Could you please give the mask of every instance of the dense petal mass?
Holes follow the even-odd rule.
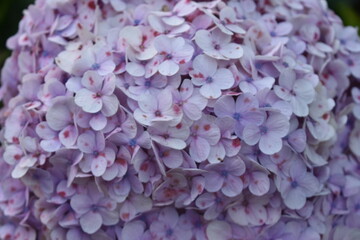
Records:
[[[325,0],[229,0],[223,1],[165,0],[35,0],[19,23],[19,31],[6,42],[12,53],[5,62],[1,73],[0,190],[0,239],[107,240],[228,240],[232,239],[285,240],[351,240],[360,239],[360,88],[360,39],[356,28],[343,26],[342,22],[328,7]]]

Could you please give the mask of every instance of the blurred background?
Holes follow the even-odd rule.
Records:
[[[22,16],[23,9],[24,9],[35,0],[0,0],[0,27],[1,31],[0,38],[0,69],[2,66],[4,61],[9,54],[9,52],[5,46],[7,38],[16,33],[17,31],[18,24]],[[360,0],[328,0],[329,6],[339,15],[340,15],[346,25],[358,26],[360,29]]]

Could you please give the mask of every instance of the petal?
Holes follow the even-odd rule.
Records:
[[[200,89],[200,91],[201,95],[209,99],[216,99],[220,97],[221,95],[221,91],[219,87],[215,84],[214,83],[210,84],[204,84]]]
[[[227,69],[221,68],[222,69],[218,69],[218,70],[213,77],[214,81],[219,88],[222,89],[228,89],[232,87],[234,83],[235,82],[234,77],[231,71]]]
[[[232,116],[235,111],[235,102],[232,96],[223,96],[217,100],[214,107],[214,111],[217,116],[222,118],[223,117],[232,117]]]
[[[144,233],[146,227],[145,223],[139,220],[136,221],[130,222],[129,222],[125,224],[121,233],[121,235],[122,239],[135,240],[140,240],[142,236]]]
[[[279,82],[280,86],[286,88],[288,90],[292,90],[296,79],[296,73],[291,69],[286,69],[282,71],[279,78]]]
[[[99,157],[93,159],[91,165],[91,170],[94,176],[98,177],[105,173],[105,171],[107,167],[107,160],[103,157],[99,156]]]
[[[87,71],[84,75],[81,81],[82,85],[89,90],[93,92],[96,92],[101,91],[102,86],[103,82],[103,77],[99,75],[96,71]]]
[[[299,152],[299,153],[304,151],[306,146],[306,134],[304,130],[305,129],[297,129],[297,130],[288,135],[288,141],[292,148],[294,148],[295,151]]]
[[[167,60],[163,62],[159,65],[159,70],[160,74],[164,75],[165,76],[172,76],[176,74],[179,70],[180,69],[178,64],[177,64],[172,60]]]
[[[164,35],[160,35],[154,39],[154,45],[157,51],[162,52],[171,53],[172,51],[171,44],[171,40],[168,36]]]
[[[238,59],[242,57],[243,55],[243,49],[240,44],[230,43],[226,45],[221,47],[220,52],[221,54],[227,58],[232,59]]]
[[[70,125],[66,127],[59,133],[59,139],[62,144],[66,147],[70,147],[74,145],[76,142],[78,135],[78,131],[76,127],[72,125]]]
[[[103,105],[101,97],[99,97],[94,93],[86,89],[82,89],[76,93],[75,99],[75,103],[82,108],[85,112],[94,113],[99,112],[101,109]]]
[[[238,177],[237,177],[230,175],[224,181],[223,186],[221,189],[222,193],[226,196],[230,197],[234,197],[238,195],[242,192],[243,188],[243,184],[242,180]]]
[[[248,144],[251,146],[252,146],[258,143],[260,139],[261,136],[259,127],[255,125],[246,125],[243,131],[243,140]]]
[[[175,16],[171,16],[167,17],[163,17],[162,19],[164,22],[165,23],[170,26],[178,26],[184,23],[185,21],[185,19],[181,17]]]
[[[308,104],[310,103],[314,100],[315,94],[315,90],[311,83],[309,81],[305,80],[297,80],[294,85],[293,90],[296,94],[296,97]]]
[[[114,74],[108,74],[105,78],[102,85],[101,93],[105,95],[110,95],[114,92],[116,84],[116,78]]]
[[[218,192],[221,188],[223,185],[224,180],[223,179],[217,172],[210,172],[205,174],[204,173],[205,181],[205,189],[209,192]]]
[[[101,114],[96,114],[96,115],[92,117],[89,123],[92,129],[96,131],[100,131],[104,129],[107,123],[107,119],[104,115],[100,113]]]
[[[310,173],[306,173],[305,175],[298,179],[298,183],[303,189],[303,191],[307,197],[313,196],[314,194],[318,192],[320,188],[319,189],[320,185],[318,179]]]
[[[141,77],[145,75],[145,67],[142,65],[138,63],[134,62],[128,62],[126,65],[126,69],[127,73],[128,73],[132,76],[137,77]]]
[[[52,139],[50,140],[42,140],[40,143],[41,148],[45,151],[50,152],[55,152],[60,149],[61,145],[61,144],[58,140]]]
[[[196,43],[202,50],[207,51],[212,51],[213,49],[213,44],[211,35],[209,31],[205,30],[200,30],[196,32],[195,37],[195,41]]]
[[[286,101],[289,101],[291,98],[291,94],[289,90],[283,87],[279,86],[274,86],[274,91],[277,96],[282,99]]]
[[[279,113],[271,113],[267,120],[265,124],[268,129],[268,134],[271,134],[271,136],[279,138],[281,138],[287,135],[289,131],[290,127],[290,123],[288,119],[283,115]]]
[[[276,138],[266,135],[265,135],[260,138],[259,145],[260,150],[265,154],[271,155],[276,153],[280,151],[282,147],[282,139],[280,138]]]
[[[95,135],[93,131],[86,131],[85,133],[81,134],[78,138],[77,144],[80,150],[85,153],[93,153],[93,152],[96,147]]]
[[[50,108],[46,114],[46,119],[49,126],[54,130],[59,131],[61,130],[69,124],[69,122],[72,122],[72,119],[70,109],[63,103],[65,102],[60,101],[56,103],[51,107]]]
[[[199,78],[195,76],[200,74],[199,73],[203,74],[204,77],[212,76],[216,73],[218,64],[217,65],[217,61],[203,54],[199,55],[194,59],[193,64],[194,71],[191,73],[189,74],[194,78]]]
[[[102,96],[101,98],[103,105],[101,111],[105,116],[113,116],[117,111],[118,110],[119,102],[118,98],[113,94],[109,96]]]
[[[99,230],[102,225],[102,218],[100,214],[93,211],[90,211],[84,215],[80,218],[80,225],[82,229],[85,233],[92,234]]]
[[[300,209],[305,205],[306,201],[306,197],[304,193],[302,192],[300,188],[294,188],[296,189],[292,189],[286,193],[283,197],[285,205],[291,209],[296,209],[296,210]]]
[[[309,111],[308,104],[301,99],[300,98],[292,97],[291,102],[290,101],[294,114],[299,117],[304,117],[308,115],[309,113]]]
[[[70,204],[72,209],[78,214],[84,214],[88,212],[92,204],[93,204],[90,198],[86,195],[81,195],[77,194],[71,198]]]
[[[210,144],[204,139],[200,137],[196,138],[198,139],[192,141],[190,145],[190,154],[194,159],[197,162],[201,162],[205,160],[209,156],[210,150]]]
[[[213,222],[209,223],[206,229],[206,234],[209,240],[228,240],[232,238],[232,232],[231,227],[227,222],[223,221],[211,221]]]
[[[183,45],[181,49],[180,49],[175,52],[173,52],[173,60],[178,64],[183,64],[190,61],[192,58],[194,53],[194,49],[191,45],[186,43],[186,44]]]
[[[263,173],[264,172],[254,171],[256,172],[252,172],[251,175],[252,180],[251,180],[249,185],[249,189],[251,193],[257,196],[261,196],[266,194],[269,191],[270,187],[270,182],[268,177],[267,174]]]

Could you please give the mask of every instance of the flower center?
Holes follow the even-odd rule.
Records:
[[[268,128],[265,126],[260,126],[260,134],[263,135],[264,135],[268,132]]]
[[[97,151],[93,151],[93,155],[96,157],[100,156],[99,155],[99,152]]]
[[[249,77],[248,78],[247,77],[245,81],[249,83],[253,82],[254,81],[253,78]]]
[[[222,170],[220,174],[222,177],[227,178],[228,176],[228,171],[224,170]]]
[[[213,82],[213,78],[209,76],[209,78],[208,76],[205,80],[207,84],[208,82],[208,84]]]
[[[161,111],[157,110],[156,112],[155,110],[155,116],[158,117],[162,117],[162,115]]]
[[[170,228],[166,230],[166,236],[169,237],[173,235],[173,229]]]
[[[233,116],[234,119],[238,121],[241,119],[241,114],[239,113],[234,113]]]
[[[150,87],[151,86],[151,82],[152,81],[149,80],[145,81],[144,87],[145,86],[146,87]]]
[[[297,188],[298,186],[298,182],[294,180],[294,181],[291,182],[291,187],[293,188]]]
[[[134,139],[132,139],[129,141],[129,145],[132,147],[135,147],[137,143],[138,142]]]
[[[94,63],[91,68],[94,70],[96,70],[100,69],[100,64],[96,63]]]

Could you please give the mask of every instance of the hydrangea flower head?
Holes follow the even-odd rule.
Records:
[[[162,0],[38,0],[25,11],[17,32],[6,44],[13,54],[6,60],[1,73],[0,99],[4,103],[0,113],[0,239],[35,239],[68,240],[78,239],[177,240],[282,239],[287,240],[360,239],[360,89],[360,39],[355,28],[343,26],[341,20],[328,8],[325,0],[230,0],[226,1]]]

